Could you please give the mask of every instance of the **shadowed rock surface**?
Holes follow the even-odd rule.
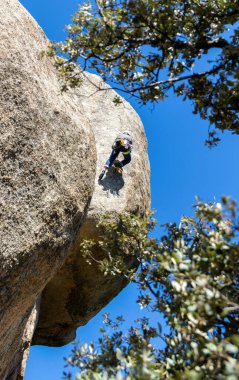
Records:
[[[142,124],[138,116],[129,103],[122,99],[122,103],[116,107],[113,101],[116,93],[100,80],[98,76],[86,74],[83,86],[77,92],[80,101],[94,131],[97,150],[97,173],[95,181],[95,189],[91,203],[88,210],[88,215],[81,230],[79,239],[63,266],[53,279],[49,282],[43,292],[42,297],[39,320],[32,343],[56,346],[63,345],[73,340],[75,336],[75,331],[77,327],[86,323],[110,301],[126,284],[124,278],[118,277],[104,276],[96,264],[88,265],[82,257],[79,245],[83,238],[96,238],[96,226],[99,216],[109,212],[119,213],[130,212],[143,214],[150,208],[149,174],[149,165],[147,151],[147,142]],[[132,134],[134,143],[131,163],[125,167],[123,176],[111,171],[102,181],[98,181],[98,177],[111,151],[112,144],[117,134],[124,130],[130,130]],[[96,87],[104,88],[108,90],[96,92]],[[100,252],[95,252],[95,256],[99,258]],[[128,266],[133,264],[129,259]]]
[[[80,107],[77,97],[72,93],[61,94],[59,80],[55,70],[48,58],[41,55],[47,48],[48,42],[39,26],[17,0],[3,0],[0,5],[0,109],[1,118],[0,127],[0,210],[1,214],[0,235],[0,264],[1,268],[0,281],[0,379],[14,379],[17,373],[18,359],[25,349],[23,336],[32,306],[46,284],[63,262],[77,235],[93,190],[95,174],[95,145],[90,126]]]

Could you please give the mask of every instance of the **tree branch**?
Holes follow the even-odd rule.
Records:
[[[128,90],[128,92],[132,93],[137,91],[155,87],[165,84],[169,84],[181,81],[190,79],[195,78],[204,77],[202,76],[210,75],[215,73],[223,67],[223,65],[221,64],[216,67],[215,67],[211,70],[199,73],[196,73],[194,74],[181,77],[170,78],[168,79],[156,82],[143,86],[138,87],[131,90]]]

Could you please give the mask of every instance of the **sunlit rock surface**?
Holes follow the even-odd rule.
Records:
[[[0,194],[1,212],[0,235],[1,240],[0,255],[1,272],[0,279],[0,380],[20,380],[23,376],[27,355],[35,328],[34,343],[48,345],[63,345],[74,338],[76,328],[86,323],[126,285],[121,277],[104,277],[97,266],[89,266],[83,258],[79,247],[83,238],[96,238],[96,224],[100,216],[111,210],[116,215],[127,211],[143,215],[149,207],[150,201],[147,144],[142,124],[137,114],[124,99],[117,107],[113,102],[115,95],[97,76],[87,74],[82,87],[75,91],[62,92],[59,78],[50,60],[44,55],[49,43],[41,29],[17,0],[5,0],[0,3],[0,110],[1,115],[0,152],[1,175]],[[132,161],[125,169],[122,177],[112,171],[99,183],[98,177],[111,151],[111,146],[117,134],[125,129],[130,130],[134,141]],[[107,91],[96,90],[105,86]],[[129,265],[135,264],[129,259]]]
[[[38,326],[33,340],[35,344],[44,344],[56,346],[66,344],[74,339],[76,327],[83,325],[107,304],[126,284],[124,279],[120,277],[105,277],[99,270],[97,265],[88,265],[83,258],[79,246],[83,238],[95,238],[96,231],[95,229],[99,216],[109,212],[119,213],[132,212],[143,215],[150,206],[149,175],[149,164],[147,150],[147,143],[143,127],[138,115],[128,103],[122,99],[122,103],[116,106],[113,101],[116,93],[103,83],[97,76],[87,74],[83,85],[77,92],[85,113],[94,131],[98,156],[94,158],[97,163],[97,172],[95,182],[95,189],[91,203],[88,210],[88,216],[81,230],[81,234],[77,243],[63,266],[57,274],[48,284],[43,292]],[[126,166],[122,176],[110,170],[108,175],[102,181],[98,181],[98,177],[111,151],[112,144],[119,131],[130,130],[133,137],[133,145],[132,162]],[[97,91],[98,88],[107,88],[107,91]],[[123,156],[119,156],[120,161]]]

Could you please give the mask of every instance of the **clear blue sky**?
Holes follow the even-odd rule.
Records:
[[[207,136],[207,122],[200,120],[198,116],[193,115],[190,103],[185,103],[173,96],[165,101],[161,102],[152,110],[148,107],[139,107],[135,102],[133,105],[141,117],[145,127],[149,144],[149,152],[151,167],[152,208],[157,209],[157,217],[159,224],[176,221],[178,223],[182,214],[192,214],[192,205],[195,201],[195,194],[206,200],[219,200],[222,194],[229,195],[238,200],[239,188],[239,178],[238,174],[239,158],[239,136],[233,136],[228,133],[223,133],[221,145],[211,150],[204,146],[204,141]],[[74,0],[20,0],[38,22],[49,38],[56,41],[63,40],[65,35],[64,26],[70,22],[70,16],[74,14],[80,1]],[[64,364],[63,357],[69,354],[71,345],[60,348],[36,347],[31,349],[25,380],[52,380],[61,379]],[[133,286],[129,286],[105,309],[113,315],[123,314],[127,309],[128,323],[138,317],[139,311],[134,302],[136,292]],[[83,341],[88,341],[95,338],[102,319],[103,311],[85,326],[79,329],[77,336]]]

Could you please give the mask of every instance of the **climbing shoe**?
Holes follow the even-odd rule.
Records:
[[[102,180],[105,174],[106,170],[103,170],[100,174],[99,176],[99,180]]]
[[[115,172],[119,173],[120,174],[124,173],[123,172],[123,168],[119,165],[114,165],[114,168]]]
[[[123,172],[123,168],[119,167],[116,167],[116,169],[117,173],[122,174]]]

